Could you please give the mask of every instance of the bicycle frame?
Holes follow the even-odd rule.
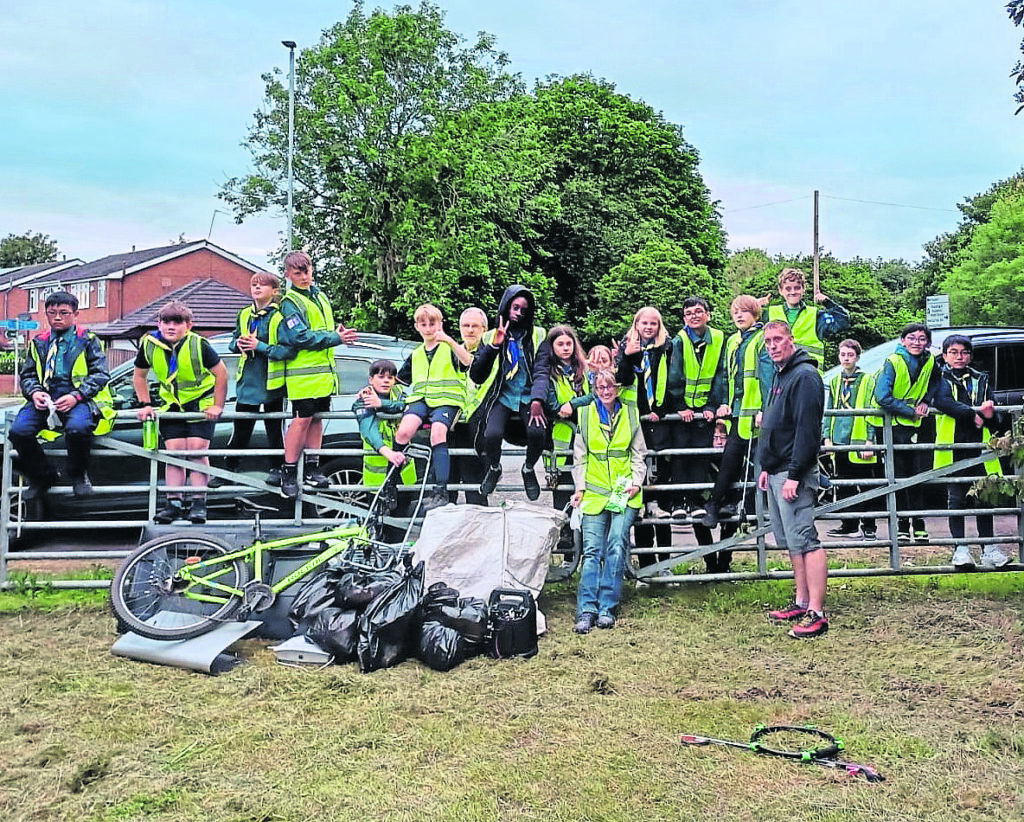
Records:
[[[230,564],[240,559],[249,563],[253,572],[252,578],[247,584],[263,582],[264,557],[266,553],[312,542],[327,541],[327,547],[300,567],[271,586],[270,590],[275,596],[350,547],[357,541],[367,545],[372,544],[363,523],[355,523],[322,531],[266,541],[259,540],[236,551],[207,560],[199,559],[180,568],[177,577],[180,582],[185,584],[184,597],[198,601],[219,604],[224,602],[231,596],[244,597],[244,590],[219,583],[216,579],[230,571]],[[223,592],[224,597],[189,590],[193,585]]]

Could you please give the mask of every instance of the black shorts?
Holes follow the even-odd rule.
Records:
[[[202,438],[208,441],[212,440],[214,434],[215,422],[210,420],[192,421],[177,419],[168,419],[160,417],[159,422],[160,433],[164,440],[181,439],[192,437]],[[193,400],[180,407],[181,411],[191,413],[200,411],[200,400]],[[165,409],[169,411],[178,411],[179,407]]]
[[[331,411],[331,398],[329,395],[324,397],[291,400],[292,410],[294,418],[309,418],[319,413],[325,413]]]

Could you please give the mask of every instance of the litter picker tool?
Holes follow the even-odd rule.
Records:
[[[719,745],[740,748],[764,755],[774,756],[846,771],[853,776],[863,776],[870,782],[879,782],[884,780],[883,776],[870,766],[836,759],[837,754],[845,748],[843,741],[813,726],[773,726],[757,725],[751,735],[749,742],[742,742],[718,739],[688,734],[681,735],[680,740],[683,745],[696,746]],[[799,744],[801,738],[812,740],[816,744],[810,747]]]

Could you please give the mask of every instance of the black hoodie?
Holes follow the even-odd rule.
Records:
[[[514,285],[507,288],[499,303],[498,318],[507,323],[509,319],[509,312],[512,301],[518,297],[523,297],[529,302],[523,321],[516,327],[511,327],[502,344],[497,348],[492,345],[494,331],[488,331],[476,352],[469,373],[469,379],[481,386],[489,377],[496,364],[503,362],[509,339],[513,332],[521,336],[522,353],[525,360],[527,381],[524,396],[530,396],[534,374],[548,373],[547,354],[539,358],[534,342],[535,297],[524,285]],[[481,406],[485,416],[501,392],[505,382],[504,369],[500,368]],[[542,354],[546,348],[541,347]]]
[[[800,348],[796,348],[795,353],[780,369],[777,365],[771,389],[765,400],[758,450],[758,456],[762,470],[774,474],[785,471],[789,479],[800,481],[815,463],[819,452],[822,420],[824,409],[824,387],[814,359]]]

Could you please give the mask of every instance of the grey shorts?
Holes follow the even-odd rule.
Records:
[[[782,494],[782,488],[789,475],[785,471],[768,476],[768,492],[769,514],[777,545],[781,548],[785,548],[791,556],[801,556],[822,549],[814,521],[814,511],[819,485],[819,472],[816,464],[800,479],[797,497],[793,502],[786,501]]]

